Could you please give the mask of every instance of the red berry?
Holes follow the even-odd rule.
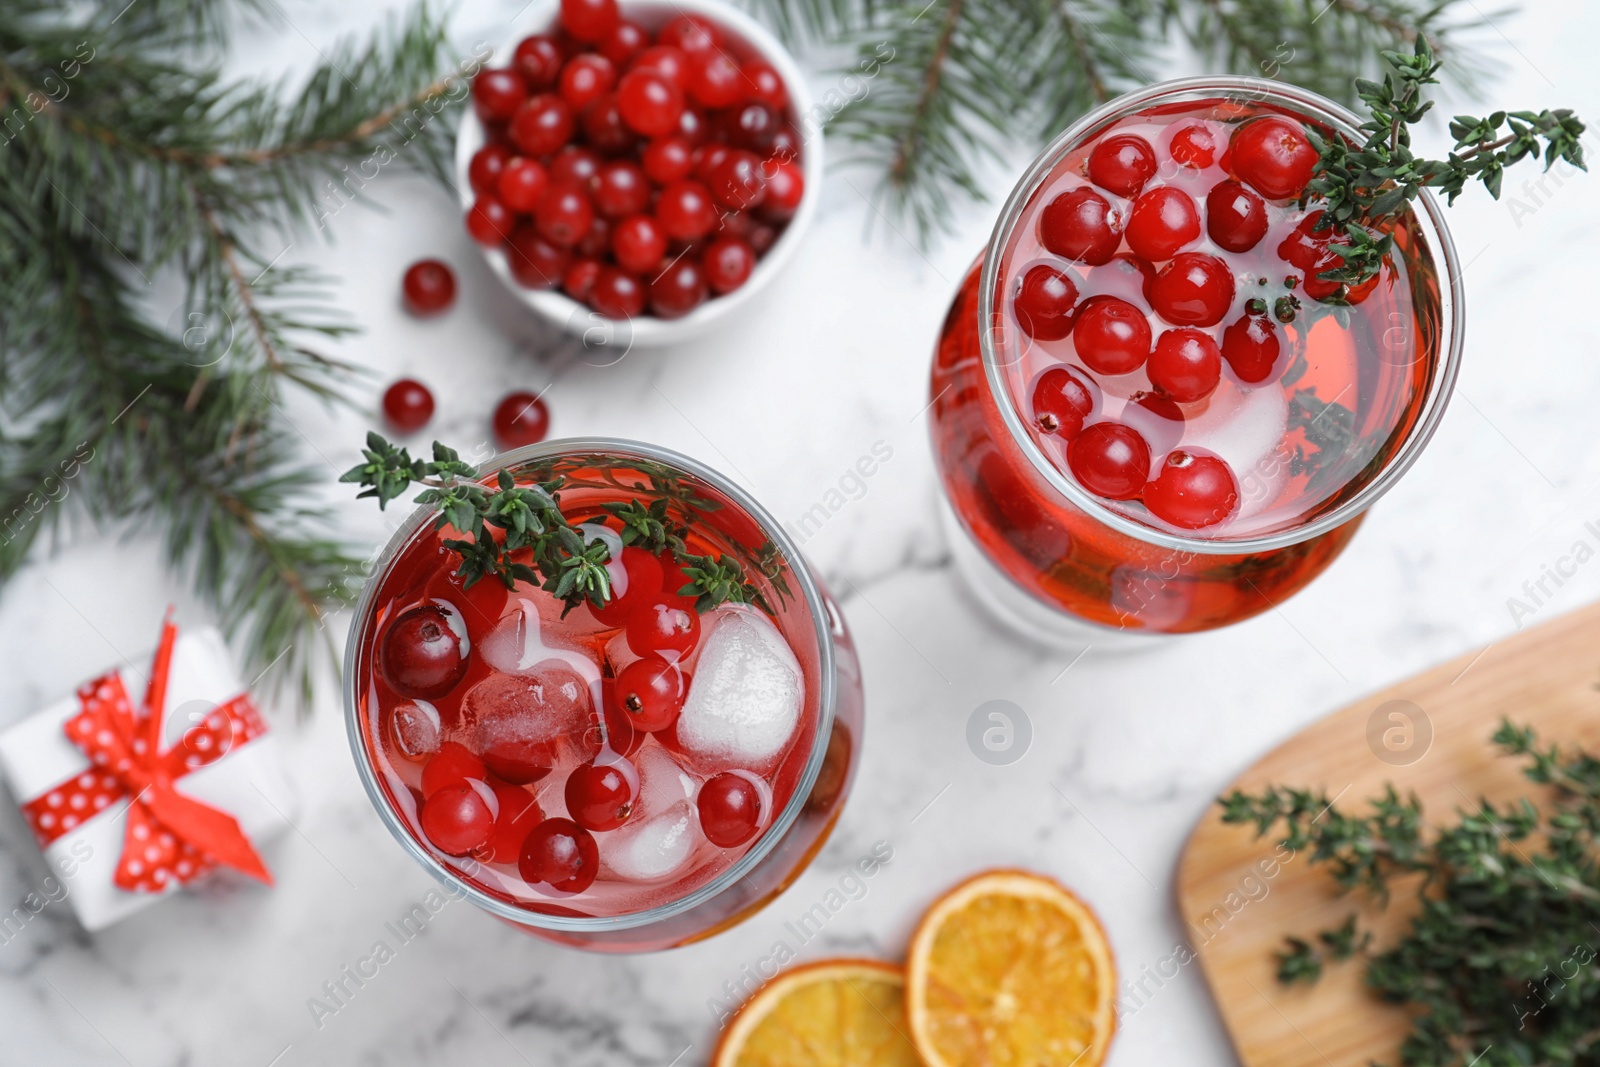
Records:
[[[746,240],[737,236],[720,237],[711,243],[703,253],[702,260],[703,271],[708,285],[713,292],[722,295],[736,290],[747,281],[754,269],[756,258],[754,251]]]
[[[542,821],[530,831],[522,846],[518,861],[519,874],[530,884],[547,884],[557,891],[575,893],[585,890],[592,884],[599,870],[598,848],[592,835],[570,819],[550,818]]]
[[[668,237],[691,243],[711,232],[716,223],[716,210],[709,190],[698,181],[684,180],[669,184],[661,190],[656,207],[656,214]]]
[[[582,258],[573,260],[563,277],[561,287],[567,295],[580,302],[586,302],[596,280],[602,268],[600,261],[594,258]]]
[[[652,656],[647,656],[630,664],[619,673],[616,680],[617,701],[630,723],[639,731],[654,732],[670,728],[678,717],[687,693],[687,678],[677,663]]]
[[[1273,323],[1265,314],[1247,314],[1225,328],[1222,335],[1221,354],[1241,381],[1251,384],[1263,383],[1270,377],[1279,357],[1281,345]]]
[[[789,99],[787,88],[777,70],[764,60],[758,58],[745,61],[741,67],[745,94],[748,99],[780,112],[787,107]]]
[[[1062,339],[1072,330],[1079,293],[1078,287],[1066,273],[1044,264],[1037,264],[1027,271],[1019,283],[1017,294],[1013,302],[1013,311],[1023,332],[1033,339],[1045,341]]]
[[[673,131],[683,110],[683,98],[679,87],[654,69],[641,69],[637,66],[620,80],[618,91],[618,104],[624,121],[636,132],[647,137],[663,136]]]
[[[640,315],[644,310],[646,299],[645,288],[637,276],[615,267],[604,267],[595,281],[589,297],[589,305],[601,315],[614,320],[625,320]]]
[[[652,191],[648,177],[640,166],[634,162],[618,160],[602,165],[594,181],[593,190],[594,207],[606,218],[615,218],[637,214],[647,209]]]
[[[1206,201],[1207,231],[1213,241],[1227,251],[1238,253],[1246,252],[1255,246],[1266,233],[1268,226],[1265,204],[1259,196],[1236,181],[1226,180],[1220,182],[1208,193]]]
[[[702,831],[711,843],[720,848],[733,848],[750,841],[761,827],[763,803],[760,791],[752,779],[739,773],[721,772],[707,779],[701,787],[696,802]]]
[[[1152,263],[1165,261],[1199,238],[1201,230],[1198,211],[1193,199],[1179,188],[1159,187],[1141,194],[1134,204],[1126,225],[1125,238],[1133,253]]]
[[[1208,334],[1194,328],[1177,328],[1162,332],[1148,361],[1147,371],[1151,384],[1175,401],[1182,403],[1194,403],[1210,395],[1220,381],[1221,357],[1216,341]]]
[[[492,430],[501,448],[507,450],[537,443],[545,439],[549,426],[549,412],[542,399],[533,393],[518,391],[506,395],[496,407],[492,417]]]
[[[501,172],[497,186],[499,199],[512,211],[524,214],[533,212],[541,200],[549,181],[548,173],[543,165],[535,160],[519,156],[511,159]]]
[[[1197,123],[1182,127],[1173,136],[1169,146],[1169,153],[1172,159],[1181,166],[1193,169],[1201,169],[1211,166],[1216,159],[1217,138],[1208,127]]]
[[[493,196],[485,194],[478,197],[466,216],[465,225],[470,236],[479,243],[491,247],[499,246],[507,239],[512,229],[512,213],[503,203]]]
[[[1046,249],[1057,255],[1094,265],[1105,264],[1116,251],[1120,238],[1120,229],[1106,199],[1086,186],[1058,195],[1041,211],[1039,239]]]
[[[612,598],[600,607],[591,606],[590,610],[597,620],[606,626],[621,627],[636,610],[656,601],[662,578],[662,564],[658,557],[643,549],[629,546],[623,548],[619,562],[626,576],[626,589],[618,594],[614,585]]]
[[[403,435],[416,433],[428,424],[435,410],[434,398],[426,386],[416,380],[407,378],[398,380],[389,386],[383,395],[382,404],[384,415],[392,429]]]
[[[523,840],[543,816],[535,797],[528,790],[509,783],[495,781],[489,783],[500,807],[489,839],[487,860],[494,863],[509,864],[516,863]]]
[[[564,60],[563,50],[553,38],[545,35],[532,35],[519,42],[513,55],[513,65],[531,91],[540,92],[554,87],[561,72]]]
[[[1151,301],[1155,311],[1170,323],[1177,325],[1211,326],[1221,321],[1231,305],[1234,294],[1234,277],[1224,262],[1216,257],[1205,253],[1185,252],[1177,255],[1161,269],[1151,289]]]
[[[1308,296],[1326,303],[1355,305],[1365,300],[1379,283],[1380,275],[1375,274],[1357,285],[1351,286],[1341,282],[1325,280],[1313,274],[1304,279],[1304,290]],[[1324,270],[1338,264],[1329,264]]]
[[[1105,374],[1117,375],[1129,373],[1143,365],[1151,352],[1151,328],[1145,313],[1132,304],[1114,297],[1096,297],[1087,301],[1078,313],[1074,329],[1074,347],[1080,359],[1092,370]]]
[[[694,108],[686,107],[680,116],[675,135],[680,136],[692,145],[698,145],[704,142],[709,135],[709,125],[701,112]]]
[[[617,72],[610,60],[597,53],[583,53],[569,60],[563,69],[559,84],[560,95],[574,111],[580,112],[592,102],[609,91],[616,84]]]
[[[630,271],[641,274],[652,272],[659,266],[667,250],[667,236],[655,218],[648,215],[634,215],[619,222],[612,236],[612,250],[618,264]]]
[[[1234,174],[1269,199],[1286,199],[1299,196],[1312,177],[1318,155],[1299,124],[1280,116],[1268,116],[1245,123],[1234,131],[1230,144],[1231,167]]]
[[[505,251],[509,271],[518,284],[531,289],[545,289],[557,287],[563,279],[571,258],[569,250],[550,242],[539,233],[533,224],[527,223],[516,227],[506,245]]]
[[[612,751],[621,756],[629,756],[642,745],[646,736],[644,731],[636,729],[618,705],[615,694],[615,679],[606,678],[602,683],[604,741]],[[594,739],[597,749],[601,739],[597,722],[594,734]]]
[[[576,256],[593,259],[603,257],[611,248],[612,238],[611,223],[605,218],[595,215],[589,229],[573,250]]]
[[[556,154],[548,167],[551,182],[574,184],[586,189],[598,173],[602,160],[596,152],[584,146],[569,145]]]
[[[631,813],[637,797],[637,772],[630,777],[623,768],[615,764],[597,764],[592,762],[577,766],[569,775],[564,788],[564,796],[568,812],[574,822],[585,829],[598,832],[613,830],[622,825]]]
[[[1150,459],[1149,447],[1138,432],[1127,426],[1115,422],[1103,421],[1085,427],[1068,446],[1067,455],[1069,468],[1076,479],[1091,492],[1110,499],[1132,499],[1140,494],[1148,478]]]
[[[560,0],[560,19],[562,27],[574,38],[582,42],[591,43],[602,41],[619,25],[621,18],[616,0]]]
[[[627,19],[622,19],[600,45],[600,52],[617,68],[623,68],[650,44],[650,34],[638,24]]]
[[[452,306],[456,296],[456,280],[452,270],[446,263],[436,259],[424,259],[412,264],[403,275],[402,284],[403,299],[407,310],[415,315],[424,316],[437,314]]]
[[[634,653],[641,656],[656,656],[675,661],[687,656],[698,642],[700,629],[698,614],[692,607],[686,608],[679,604],[657,601],[634,612],[624,627],[625,641]]]
[[[619,155],[634,152],[639,138],[622,118],[618,95],[613,92],[608,92],[589,104],[581,116],[583,135],[594,148],[610,155]]]
[[[380,655],[383,677],[396,692],[405,697],[431,699],[445,695],[461,680],[468,668],[469,650],[463,619],[436,604],[426,603],[405,611],[391,623],[383,636]]]
[[[693,176],[703,182],[707,181],[715,170],[734,149],[725,143],[715,142],[695,147],[693,154]]]
[[[777,113],[765,105],[758,103],[748,103],[727,115],[722,124],[728,140],[733,145],[763,153],[770,151],[783,125]]]
[[[697,53],[690,53],[688,92],[690,98],[700,106],[710,109],[727,108],[744,99],[746,87],[738,64],[723,51],[713,48]]]
[[[646,174],[652,181],[663,185],[687,177],[693,166],[693,150],[688,141],[680,136],[669,135],[651,141],[644,150],[641,161]]]
[[[651,310],[661,318],[672,319],[684,316],[704,302],[708,294],[708,286],[700,261],[686,255],[673,263],[649,284],[649,299]]]
[[[570,141],[575,128],[574,110],[560,97],[548,92],[530,97],[519,106],[511,118],[508,132],[512,141],[522,154],[536,157],[552,154]]]
[[[510,149],[500,144],[487,144],[474,154],[469,165],[469,184],[476,195],[493,194],[497,192],[499,178],[506,164],[514,156]]]
[[[1095,145],[1088,158],[1087,169],[1089,179],[1100,187],[1124,197],[1135,197],[1156,171],[1155,154],[1148,141],[1138,135],[1122,134],[1105,138]]]
[[[539,234],[556,246],[571,248],[587,234],[594,219],[593,206],[581,187],[566,182],[551,185],[540,201],[534,216]]]
[[[680,94],[687,91],[689,64],[687,54],[677,47],[659,44],[647,48],[636,57],[631,70],[652,72],[663,78],[678,90]]]
[[[472,92],[475,111],[484,122],[503,122],[509,120],[527,95],[527,87],[522,77],[515,70],[495,68],[484,68],[473,79]]]
[[[1039,376],[1032,393],[1032,407],[1034,423],[1042,433],[1058,435],[1067,441],[1077,436],[1093,407],[1093,397],[1086,384],[1066,367],[1056,365]]]
[[[1167,456],[1156,477],[1144,490],[1143,501],[1152,514],[1175,526],[1187,529],[1199,529],[1217,524],[1232,514],[1238,500],[1238,484],[1232,472],[1224,461],[1214,456],[1174,450]]]
[[[758,257],[766,254],[777,240],[778,231],[773,225],[756,224],[751,226],[745,237]]]
[[[441,744],[438,750],[424,765],[419,786],[425,799],[442,788],[449,786],[465,784],[469,780],[483,780],[487,773],[484,762],[466,746],[458,742],[446,741]]]
[[[763,217],[776,221],[785,221],[793,217],[804,198],[805,186],[804,170],[799,163],[791,159],[779,159],[774,157],[762,164],[762,170],[767,180],[766,194],[759,212]]]
[[[660,45],[676,47],[691,57],[717,50],[718,36],[716,27],[710,20],[699,16],[684,14],[673,19],[664,25],[658,36]]]
[[[485,784],[462,783],[443,787],[424,800],[419,813],[419,821],[424,834],[440,850],[452,855],[465,855],[487,844],[496,819],[479,790],[489,791]]]
[[[726,153],[710,171],[707,182],[714,198],[722,205],[737,211],[747,210],[762,204],[766,195],[766,179],[761,162],[755,154],[744,150],[734,150]]]

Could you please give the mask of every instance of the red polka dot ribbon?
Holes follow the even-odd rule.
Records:
[[[134,706],[117,671],[91,681],[77,691],[82,710],[64,723],[65,735],[87,755],[91,766],[21,806],[42,849],[129,795],[126,832],[113,883],[127,891],[161,892],[175,882],[184,884],[219,865],[231,866],[271,884],[271,875],[233,816],[175,790],[173,782],[265,732],[265,727],[246,692],[213,709],[167,750],[160,749],[167,684],[177,629],[169,618],[165,623],[142,708]]]

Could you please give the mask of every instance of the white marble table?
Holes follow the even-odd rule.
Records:
[[[1025,865],[1059,876],[1101,911],[1126,978],[1166,956],[1181,937],[1170,886],[1180,846],[1216,791],[1247,762],[1323,711],[1515,628],[1507,602],[1600,523],[1595,411],[1600,410],[1600,340],[1594,323],[1600,175],[1532,191],[1510,182],[1505,203],[1469,194],[1451,214],[1469,295],[1468,359],[1456,399],[1432,448],[1326,575],[1277,613],[1137,656],[1089,655],[1073,666],[996,631],[959,590],[938,532],[923,409],[930,348],[952,290],[993,223],[994,205],[962,210],[960,232],[924,257],[872,215],[864,175],[832,174],[815,230],[780,284],[715,339],[688,350],[635,354],[613,368],[572,367],[549,390],[555,433],[645,437],[730,471],[782,518],[796,520],[880,440],[893,457],[804,547],[840,597],[865,659],[869,725],[860,779],[834,838],[811,869],[761,915],[708,943],[642,959],[588,956],[517,936],[462,903],[444,909],[318,1028],[308,1005],[434,886],[386,834],[357,782],[331,686],[303,725],[279,711],[302,804],[295,831],[269,848],[277,889],[228,882],[151,909],[91,938],[56,904],[0,942],[0,1064],[658,1065],[703,1062],[716,1032],[709,1006],[788,938],[803,959],[850,952],[895,959],[920,908],[940,887],[987,865]],[[450,197],[420,181],[386,174],[368,192],[389,214],[352,206],[334,220],[334,245],[302,237],[287,255],[343,277],[339,299],[368,328],[337,351],[387,377],[410,372],[436,385],[441,438],[482,441],[488,410],[507,388],[549,384],[537,328],[518,316],[461,233]],[[163,573],[154,543],[76,535],[0,591],[0,726],[23,715],[110,661],[148,645],[166,602],[205,617]],[[1525,106],[1569,105],[1600,120],[1600,7],[1529,0],[1530,10],[1481,33],[1507,64],[1494,98]],[[1187,968],[1123,1021],[1114,1066],[1233,1061],[1197,970]],[[287,24],[257,31],[239,69],[301,69],[341,33],[368,26],[371,12],[291,0]],[[435,253],[458,264],[465,294],[448,318],[419,325],[397,308],[398,265]],[[980,763],[964,741],[968,714],[990,698],[1018,703],[1034,725],[1031,751],[1007,768]],[[804,946],[785,931],[880,840],[894,859]],[[0,909],[10,909],[45,876],[15,814],[0,817]],[[362,422],[297,404],[291,415],[334,468],[353,462]],[[463,49],[514,14],[522,0],[472,0],[457,20]],[[1600,564],[1580,568],[1537,612],[1547,618],[1600,594]],[[353,536],[381,537],[376,511],[336,496]],[[1024,161],[991,181],[1002,194]]]

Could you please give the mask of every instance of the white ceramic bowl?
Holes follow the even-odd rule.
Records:
[[[765,287],[792,255],[814,216],[822,178],[823,148],[820,130],[808,131],[801,119],[809,113],[813,101],[796,62],[773,35],[741,11],[720,0],[621,0],[623,15],[655,31],[680,14],[700,14],[712,20],[743,49],[763,56],[780,75],[788,89],[790,113],[802,138],[801,161],[805,183],[801,205],[771,248],[759,259],[745,284],[728,295],[712,297],[684,317],[667,320],[646,313],[623,325],[613,324],[557,289],[535,290],[520,286],[511,275],[504,249],[479,246],[495,274],[517,298],[542,318],[586,340],[603,332],[602,345],[647,346],[667,345],[699,337]],[[487,66],[506,66],[517,43],[530,34],[549,31],[557,21],[560,0],[537,0],[514,22],[508,39],[497,47]],[[457,135],[455,166],[463,213],[470,208],[475,197],[467,174],[472,156],[486,143],[485,129],[470,105],[465,111]],[[625,337],[612,337],[613,327],[629,334]]]

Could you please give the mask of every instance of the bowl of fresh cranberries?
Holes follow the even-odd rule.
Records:
[[[514,31],[474,79],[471,103],[458,133],[456,166],[466,229],[502,281],[532,310],[566,330],[588,337],[600,325],[610,344],[623,332],[629,344],[663,344],[697,336],[763,287],[790,257],[812,214],[821,177],[821,137],[805,137],[801,120],[811,105],[800,72],[777,40],[747,16],[719,0],[623,3],[612,0],[540,0],[515,21]]]

